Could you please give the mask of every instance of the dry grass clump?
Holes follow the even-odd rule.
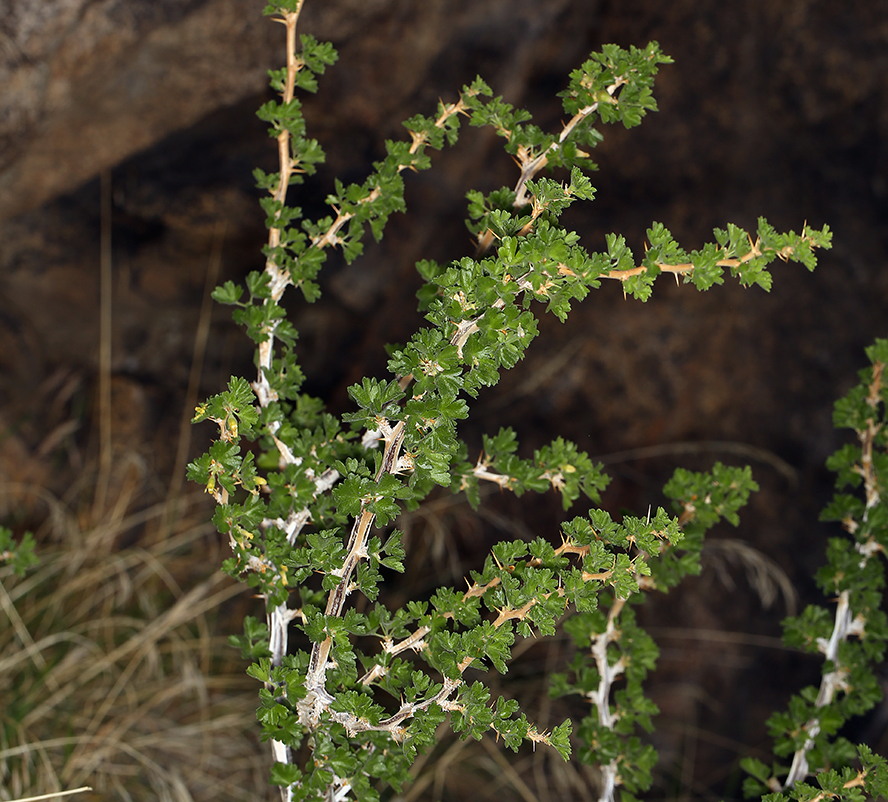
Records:
[[[179,506],[179,514],[171,517],[168,505],[158,505],[126,516],[118,504],[98,524],[84,529],[67,506],[38,489],[6,485],[0,491],[20,506],[36,493],[50,506],[45,528],[38,536],[39,565],[23,579],[0,567],[0,798],[10,800],[88,785],[95,791],[72,797],[81,800],[256,800],[269,798],[267,761],[255,738],[256,689],[226,638],[225,605],[244,589],[220,573],[215,533],[201,504],[192,499]],[[167,534],[163,519],[175,521]]]

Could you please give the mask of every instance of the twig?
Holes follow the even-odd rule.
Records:
[[[100,440],[99,469],[92,513],[93,522],[97,523],[101,518],[106,502],[109,485],[112,461],[111,403],[112,321],[112,181],[110,168],[102,170],[100,182],[100,213],[101,223],[100,246],[100,319],[99,362],[99,400],[98,407]]]
[[[86,786],[60,792],[56,792],[12,800],[12,802],[36,802],[40,800],[54,799],[59,797],[71,795],[93,790],[92,787]]]
[[[213,303],[211,293],[217,282],[220,268],[226,225],[222,219],[215,224],[212,247],[205,282],[205,288],[194,343],[183,417],[181,423],[175,465],[166,498],[167,505],[161,525],[161,539],[169,534],[170,520],[174,513],[173,507],[180,497],[191,438],[191,411],[195,408],[206,348],[208,340]]]

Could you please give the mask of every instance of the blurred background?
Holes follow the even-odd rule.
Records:
[[[676,465],[703,470],[717,461],[750,465],[761,488],[736,529],[721,528],[704,554],[704,573],[639,614],[663,651],[649,691],[662,710],[652,740],[661,755],[650,799],[741,799],[738,757],[751,753],[771,762],[765,719],[804,684],[818,681],[820,666],[781,647],[779,620],[819,597],[811,577],[835,528],[817,522],[833,486],[824,459],[848,439],[831,428],[832,403],[853,384],[873,337],[888,335],[888,275],[884,258],[888,204],[888,2],[651,0],[307,0],[299,29],[336,45],[341,58],[304,102],[309,131],[327,149],[328,163],[291,200],[318,217],[334,177],[360,181],[408,116],[432,111],[478,73],[509,102],[529,108],[540,126],[557,131],[565,117],[555,96],[589,52],[608,42],[642,46],[654,38],[676,63],[662,67],[654,92],[661,110],[630,131],[602,126],[596,199],[562,218],[592,252],[616,231],[640,254],[650,222],[663,222],[687,249],[698,248],[729,221],[752,230],[761,214],[780,231],[829,224],[835,241],[814,272],[777,262],[772,293],[727,284],[704,294],[662,280],[647,305],[624,299],[617,283],[606,283],[563,323],[546,318],[525,360],[472,406],[477,419],[462,431],[476,454],[482,433],[508,424],[518,430],[524,455],[561,434],[606,464],[613,479],[602,506],[644,515]],[[0,524],[37,533],[41,565],[23,581],[0,572],[0,800],[89,784],[96,799],[249,800],[280,798],[266,783],[270,751],[257,741],[255,687],[226,637],[263,606],[217,570],[228,547],[209,522],[213,506],[183,479],[184,465],[209,445],[213,427],[187,425],[195,402],[224,388],[230,374],[253,377],[251,343],[207,297],[211,286],[261,268],[265,230],[251,171],[276,168],[276,149],[254,112],[268,98],[266,70],[284,64],[283,28],[262,17],[260,0],[7,0],[0,14]],[[365,375],[384,375],[385,343],[405,341],[415,328],[416,259],[448,261],[474,252],[465,224],[465,191],[515,185],[517,170],[494,135],[465,127],[458,146],[433,156],[433,170],[406,177],[408,212],[392,219],[382,241],[349,267],[335,254],[321,276],[323,298],[313,305],[290,298],[308,390],[339,412],[349,409],[346,388]],[[560,499],[520,500],[490,495],[479,513],[444,495],[404,523],[415,569],[392,592],[402,598],[463,577],[504,536],[559,537]],[[595,799],[595,774],[538,751],[507,763],[497,745],[444,740],[402,799]],[[544,727],[586,710],[546,698],[544,678],[570,655],[567,640],[534,645],[502,686]],[[886,752],[888,707],[882,706],[846,734]]]

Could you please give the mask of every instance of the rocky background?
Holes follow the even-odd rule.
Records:
[[[316,215],[334,176],[358,181],[408,115],[431,110],[477,74],[545,127],[558,128],[563,115],[554,95],[588,52],[607,42],[642,45],[655,38],[676,63],[662,68],[655,91],[660,110],[631,131],[607,128],[597,152],[596,201],[565,218],[592,251],[614,230],[640,252],[648,224],[660,220],[691,250],[728,221],[753,229],[760,214],[781,230],[829,224],[835,242],[814,273],[778,262],[771,294],[726,284],[705,294],[663,282],[648,305],[624,300],[615,282],[590,297],[564,325],[547,319],[525,361],[476,404],[479,430],[515,426],[527,452],[562,433],[608,464],[615,479],[604,500],[608,510],[644,513],[675,465],[703,469],[716,460],[750,463],[762,488],[738,531],[721,530],[706,557],[707,571],[664,604],[649,604],[644,618],[662,644],[661,673],[650,687],[664,714],[654,740],[661,752],[657,795],[739,798],[736,758],[753,748],[768,755],[764,717],[820,668],[771,646],[788,607],[781,597],[767,610],[744,570],[754,552],[774,561],[804,600],[817,598],[810,575],[820,563],[830,529],[816,520],[832,489],[823,460],[846,439],[831,428],[831,403],[852,384],[872,338],[888,335],[888,275],[884,259],[888,197],[888,2],[653,0],[307,0],[300,30],[335,43],[341,58],[305,105],[310,132],[327,148],[328,163],[294,201]],[[127,483],[132,508],[145,507],[177,493],[183,454],[200,454],[212,432],[181,426],[208,272],[218,269],[218,283],[260,268],[264,230],[251,169],[275,169],[275,149],[253,112],[267,97],[265,71],[283,62],[282,28],[262,17],[260,0],[6,0],[0,19],[0,511],[15,526],[40,526],[41,507],[29,500],[40,487],[89,517],[99,462],[100,251],[103,233],[112,245],[112,471],[108,499]],[[344,411],[347,385],[385,365],[384,343],[403,341],[412,331],[417,258],[455,259],[473,250],[463,223],[465,191],[514,184],[517,172],[495,137],[467,128],[456,147],[433,157],[434,170],[407,178],[409,212],[392,220],[383,241],[352,266],[331,259],[318,304],[292,303],[309,390]],[[493,498],[486,519],[458,515],[435,568],[441,582],[480,559],[491,542],[517,529],[556,537],[561,505],[552,499],[530,508]],[[252,375],[250,344],[220,307],[213,310],[196,396],[218,393],[231,374]],[[887,749],[884,707],[850,734]],[[101,224],[101,176],[110,195],[110,223]],[[731,643],[718,630],[755,635]],[[733,539],[749,544],[744,563]]]

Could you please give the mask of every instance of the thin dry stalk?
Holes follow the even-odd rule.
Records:
[[[167,494],[167,508],[171,515],[164,518],[161,528],[161,536],[167,535],[171,521],[169,517],[174,513],[181,494],[191,440],[191,425],[192,410],[196,407],[200,381],[209,335],[213,304],[211,294],[217,283],[221,265],[226,226],[224,221],[217,221],[214,230],[212,248],[209,260],[198,325],[194,339],[192,359],[180,430],[175,463]]]
[[[101,209],[100,258],[100,328],[99,351],[99,402],[98,406],[100,439],[99,475],[93,505],[92,518],[94,522],[100,519],[105,510],[112,465],[111,412],[112,315],[112,181],[110,168],[101,172],[100,205]]]
[[[745,572],[747,580],[758,596],[764,608],[769,609],[780,595],[783,599],[788,615],[795,615],[798,602],[798,595],[791,581],[784,570],[772,559],[745,541],[728,538],[708,541],[703,551],[703,555],[715,570],[724,585],[730,589],[734,589],[734,582],[727,569],[728,565],[733,564],[741,566]]]

